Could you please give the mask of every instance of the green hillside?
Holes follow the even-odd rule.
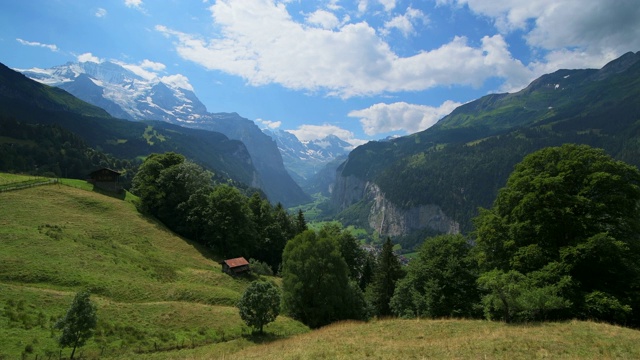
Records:
[[[185,128],[159,121],[136,122],[113,118],[104,110],[82,101],[63,90],[38,83],[0,63],[0,121],[13,123],[46,125],[59,127],[78,136],[92,148],[118,158],[132,161],[156,153],[175,151],[183,154],[191,160],[198,163],[224,178],[229,178],[244,184],[251,184],[254,179],[255,167],[243,143],[231,139],[219,132]],[[36,143],[24,142],[35,138],[26,138],[29,133],[25,132],[19,137],[0,138],[0,143],[11,143],[24,147],[35,145],[46,149],[48,143],[41,141]],[[44,157],[38,165],[44,166],[50,158]],[[56,176],[64,176],[62,169]]]
[[[229,277],[221,272],[215,255],[197,245],[176,236],[159,223],[137,212],[133,203],[136,199],[128,193],[124,201],[90,191],[90,185],[78,180],[62,180],[62,184],[41,185],[23,189],[0,192],[0,359],[69,357],[70,349],[59,351],[51,325],[64,313],[75,293],[81,289],[89,289],[98,308],[98,327],[96,336],[76,354],[84,358],[149,359],[204,359],[227,358],[249,359],[458,358],[497,358],[510,359],[539,357],[599,359],[640,357],[640,331],[589,322],[569,322],[516,325],[474,320],[374,320],[367,323],[353,322],[339,323],[311,332],[304,325],[282,316],[265,328],[267,336],[255,337],[241,320],[234,306],[251,279]],[[37,179],[26,176],[0,174],[0,189],[15,183],[36,183]]]
[[[216,354],[217,344],[240,339],[251,332],[241,320],[234,305],[252,279],[235,279],[221,272],[218,258],[203,248],[171,233],[162,224],[140,214],[131,201],[124,201],[76,187],[88,187],[83,181],[62,180],[63,184],[45,185],[13,191],[0,192],[0,358],[15,359],[23,352],[35,355],[58,354],[58,348],[50,328],[57,318],[63,315],[73,296],[79,289],[89,289],[98,307],[99,326],[96,336],[82,350],[87,357],[100,355],[104,357],[121,356],[128,359],[134,354],[208,345],[209,350]],[[276,322],[267,326],[265,332],[281,336],[308,331],[305,326],[281,316]],[[0,185],[30,180],[19,176],[1,174]],[[242,346],[252,345],[251,341],[241,341]]]
[[[585,144],[603,149],[617,159],[640,167],[640,53],[628,53],[598,70],[561,70],[541,77],[519,92],[510,94],[492,94],[463,105],[425,131],[385,142],[371,142],[353,150],[340,170],[342,177],[354,176],[362,180],[376,183],[389,201],[404,209],[427,204],[439,205],[446,215],[459,223],[463,232],[471,231],[471,219],[476,216],[478,207],[489,207],[515,165],[528,154],[545,147],[561,145],[565,143]],[[370,204],[357,203],[337,217],[344,219],[355,218],[351,213],[355,211],[369,216]],[[411,248],[415,243],[405,241],[402,247]],[[341,199],[333,199],[338,205]]]

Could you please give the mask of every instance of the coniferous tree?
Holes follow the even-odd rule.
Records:
[[[378,316],[388,316],[392,314],[390,306],[390,301],[394,293],[397,281],[403,277],[404,272],[398,259],[394,253],[392,244],[390,238],[387,238],[383,246],[382,250],[377,259],[377,263],[371,284],[367,290],[367,297],[373,309],[374,313]]]
[[[301,233],[306,230],[308,229],[304,215],[304,214],[300,208],[298,212],[296,219],[296,229],[297,233]]]

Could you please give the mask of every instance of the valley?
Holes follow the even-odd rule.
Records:
[[[429,129],[405,136],[370,142],[352,149],[337,137],[301,142],[291,133],[262,132],[254,122],[235,113],[209,113],[191,90],[156,80],[150,82],[115,63],[72,63],[49,69],[15,71],[0,65],[0,272],[0,358],[65,358],[70,350],[60,348],[54,326],[77,291],[88,290],[98,309],[98,324],[90,341],[78,351],[81,358],[209,359],[214,358],[506,358],[555,357],[584,358],[638,358],[638,310],[640,207],[640,53],[628,53],[599,69],[561,70],[541,77],[519,92],[488,95],[460,106]],[[281,291],[281,314],[259,334],[241,320],[236,305],[251,282],[266,279]],[[122,177],[119,193],[105,193],[84,180],[94,169],[109,169]],[[220,261],[245,255],[255,272],[234,278],[222,272]],[[411,261],[400,262],[398,255],[408,253]]]

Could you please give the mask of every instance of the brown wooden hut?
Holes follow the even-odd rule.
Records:
[[[250,265],[248,261],[243,257],[237,257],[239,258],[228,259],[221,262],[222,266],[222,271],[230,275],[235,276],[250,271]]]
[[[110,191],[117,192],[121,191],[122,189],[119,184],[119,178],[121,173],[107,168],[103,168],[94,171],[89,174],[89,178],[87,181],[91,183],[96,187],[101,189]]]

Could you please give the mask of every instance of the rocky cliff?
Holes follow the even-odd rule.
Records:
[[[364,181],[353,175],[343,176],[338,169],[336,179],[331,198],[332,204],[339,212],[360,201],[368,204],[364,207],[368,209],[367,220],[369,227],[380,234],[386,236],[403,236],[417,230],[430,229],[442,233],[460,233],[460,225],[445,214],[439,206],[431,204],[418,206],[406,209],[399,206],[386,199],[384,194],[374,182]]]

